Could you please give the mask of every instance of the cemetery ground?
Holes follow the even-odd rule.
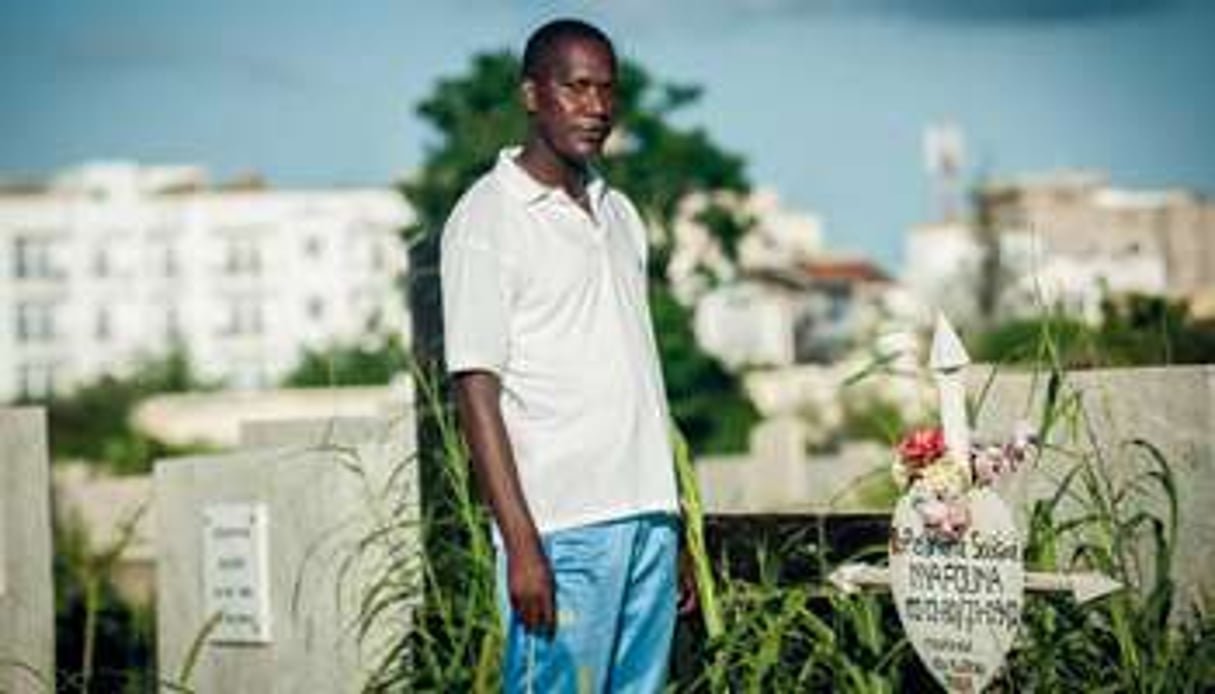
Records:
[[[1211,368],[1140,370],[1112,376],[1122,407],[1108,413],[1108,392],[1092,387],[1099,378],[1050,367],[1019,375],[1022,390],[1003,390],[995,375],[975,391],[976,421],[1029,412],[1044,446],[1028,470],[1050,489],[1046,494],[1028,493],[1025,479],[1000,492],[1020,503],[1027,570],[1097,570],[1121,582],[1126,589],[1083,604],[1064,594],[1027,594],[1020,631],[1006,664],[991,686],[992,691],[1059,691],[1077,687],[1107,691],[1204,691],[1215,687],[1215,626],[1200,592],[1178,590],[1192,581],[1192,565],[1203,550],[1182,529],[1210,523],[1191,499],[1196,476],[1210,475],[1210,425],[1195,436],[1208,442],[1190,452],[1208,457],[1195,463],[1186,451],[1140,434],[1159,431],[1125,420],[1163,418],[1166,425],[1188,428],[1210,421]],[[699,506],[687,449],[680,447],[686,517],[691,520],[690,546],[696,556],[703,608],[702,616],[681,622],[672,685],[678,691],[932,691],[936,686],[905,637],[890,595],[880,591],[844,592],[827,580],[834,567],[849,561],[886,562],[887,516],[706,515]],[[434,425],[434,473],[445,478],[451,502],[419,517],[383,512],[343,542],[341,555],[306,552],[292,559],[289,573],[305,577],[321,562],[368,569],[337,572],[358,589],[338,630],[347,645],[375,650],[350,680],[321,686],[354,691],[497,691],[500,637],[494,605],[492,559],[484,511],[475,501],[464,451],[447,410],[427,390],[419,400]],[[163,632],[168,612],[183,607],[161,600],[158,616],[149,608],[131,608],[117,595],[109,572],[125,538],[108,547],[86,547],[78,528],[55,529],[55,663],[48,671],[4,653],[0,691],[51,691],[51,675],[58,691],[217,691],[213,671],[227,655],[245,658],[267,646],[216,643],[214,623],[202,618],[165,650]],[[306,455],[341,452],[315,465],[333,465],[337,474],[365,480],[367,458],[354,447],[296,433]],[[403,480],[418,473],[418,456],[395,454],[390,469],[367,492],[380,509],[400,509]],[[311,604],[294,594],[275,604],[274,639],[288,642],[304,632]],[[12,609],[17,566],[30,546],[6,537],[0,543],[7,581],[0,608]],[[1169,403],[1185,383],[1202,380],[1207,401]],[[0,627],[5,644],[31,640],[32,631],[12,634]],[[0,530],[11,531],[13,502],[6,498]],[[1190,418],[1168,411],[1172,406],[1199,408]],[[260,682],[270,691],[288,691],[270,678]],[[431,552],[417,552],[421,531]],[[293,589],[307,581],[286,580]]]

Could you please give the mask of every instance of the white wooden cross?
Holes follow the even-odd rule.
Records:
[[[969,461],[970,435],[966,405],[965,380],[965,369],[970,363],[970,359],[960,339],[942,312],[938,314],[930,354],[929,365],[937,384],[940,416],[947,453],[953,457],[958,466],[967,471],[969,481],[971,465]]]
[[[938,389],[941,422],[947,450],[959,465],[970,474],[970,429],[966,406],[965,369],[971,362],[963,344],[944,314],[938,313],[935,326],[929,361]],[[1025,572],[1025,590],[1040,592],[1071,592],[1077,601],[1083,603],[1122,589],[1121,583],[1101,573],[1093,572],[1061,573],[1050,572]],[[860,563],[848,563],[838,567],[827,577],[831,583],[844,592],[854,592],[863,587],[889,589],[891,581],[889,569]]]
[[[1059,573],[1053,572],[1027,572],[1024,585],[1027,591],[1042,592],[1070,592],[1078,603],[1084,603],[1122,589],[1121,583],[1103,574],[1096,572]],[[890,573],[888,568],[861,563],[846,563],[839,566],[828,576],[828,580],[838,589],[846,593],[854,593],[863,588],[880,589],[890,589]]]

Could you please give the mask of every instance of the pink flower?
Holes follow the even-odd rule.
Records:
[[[957,531],[958,537],[968,529],[971,522],[971,516],[969,506],[964,499],[959,498],[947,503],[947,515],[946,522],[949,526]]]
[[[949,510],[946,504],[940,500],[935,498],[931,498],[923,501],[917,508],[926,526],[930,528],[938,527],[946,521],[949,515]]]
[[[938,498],[929,498],[922,501],[916,507],[921,516],[928,531],[939,538],[948,541],[955,541],[960,539],[968,529],[971,523],[970,511],[965,497],[957,497],[946,500],[942,500]]]
[[[897,451],[904,464],[912,471],[924,468],[942,457],[945,452],[945,443],[942,429],[934,427],[912,431],[897,445]]]

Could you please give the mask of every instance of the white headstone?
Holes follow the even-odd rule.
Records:
[[[357,691],[381,652],[377,649],[409,626],[407,613],[393,621],[397,634],[360,634],[357,620],[363,581],[376,579],[376,557],[354,556],[359,542],[391,511],[394,519],[407,524],[418,505],[400,500],[416,499],[416,468],[413,464],[413,427],[407,419],[354,421],[334,427],[333,421],[262,423],[245,432],[264,445],[292,441],[301,443],[245,450],[237,453],[159,461],[155,471],[158,556],[158,659],[162,675],[174,681],[192,647],[216,612],[238,616],[229,629],[216,621],[186,685],[199,692],[248,691],[261,693]]]
[[[44,411],[34,408],[0,409],[0,692],[22,694],[54,690],[54,607],[52,578],[49,463]]]
[[[890,545],[890,586],[905,631],[918,656],[937,679],[949,692],[981,692],[1000,670],[1019,628],[1024,596],[1024,574],[1021,542],[1006,504],[990,490],[980,489],[970,492],[971,525],[960,539],[950,541],[941,539],[927,529],[909,494],[901,498],[894,514]]]

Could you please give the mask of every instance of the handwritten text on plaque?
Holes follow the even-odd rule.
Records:
[[[1007,507],[993,492],[983,489],[970,493],[970,512],[974,523],[958,541],[942,541],[927,530],[919,513],[914,510],[909,497],[904,496],[897,505],[892,525],[890,566],[892,591],[903,626],[916,652],[941,684],[950,692],[981,692],[1002,667],[1020,625],[1024,591],[1022,545]]]

